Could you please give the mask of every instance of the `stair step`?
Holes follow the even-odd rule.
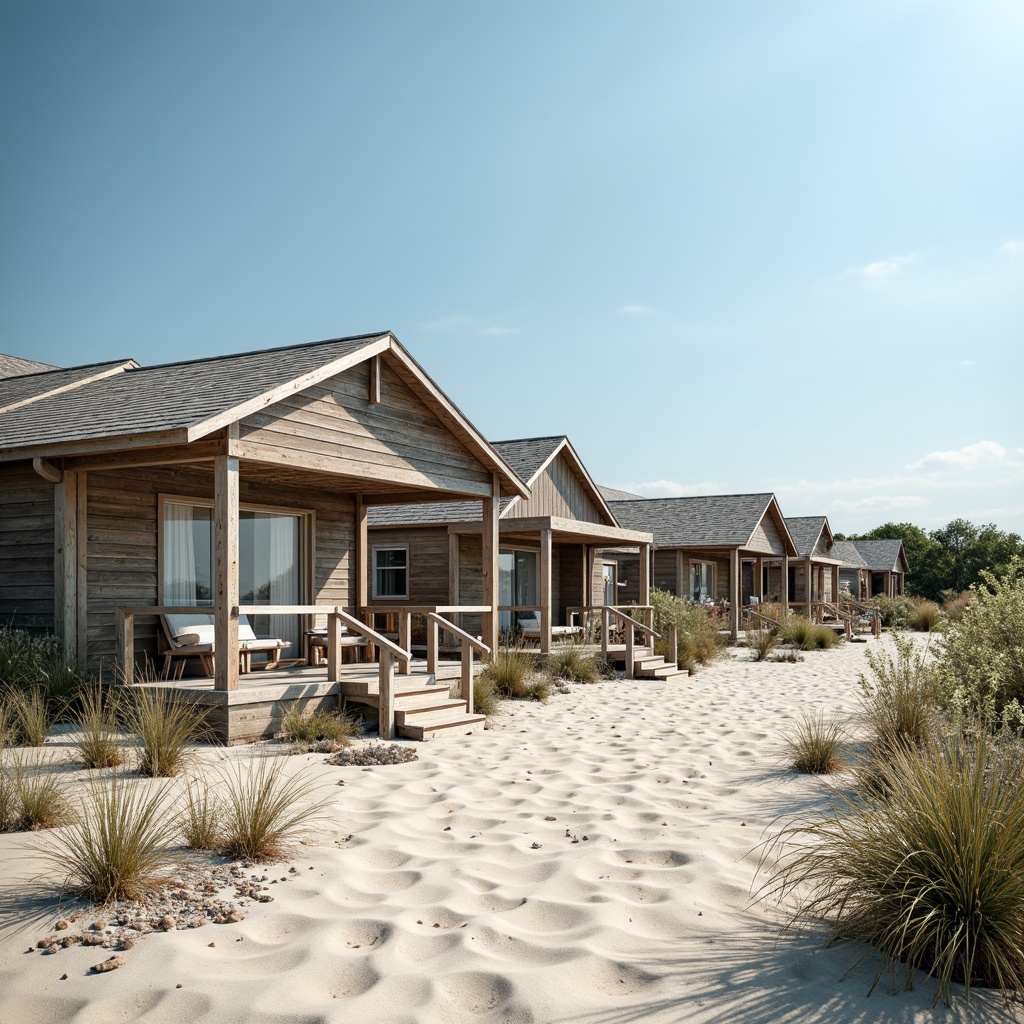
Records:
[[[457,714],[466,714],[466,702],[458,699],[438,701],[428,705],[410,708],[406,707],[400,708],[396,706],[395,715],[395,721],[397,726],[428,723],[438,720],[446,720]]]
[[[420,699],[432,700],[439,697],[444,700],[449,688],[445,685],[429,685],[414,688],[396,689],[395,694],[395,699],[397,707],[402,703],[413,702]],[[354,683],[356,684],[342,684],[342,696],[347,700],[370,705],[377,708],[379,701],[379,688],[377,684]]]
[[[436,735],[454,731],[470,732],[482,727],[486,720],[484,715],[475,715],[463,714],[446,719],[420,725],[408,724],[396,727],[398,734],[406,738],[418,740],[427,740]]]
[[[660,667],[668,663],[661,657],[646,657],[639,659],[634,659],[634,667],[636,671]]]
[[[684,676],[688,677],[689,673],[687,670],[681,670],[667,663],[666,665],[655,670],[646,677],[663,680],[676,678],[680,676]]]

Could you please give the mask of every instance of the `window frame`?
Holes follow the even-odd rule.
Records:
[[[382,543],[371,545],[370,558],[372,574],[372,600],[410,600],[411,566],[410,545],[406,543]],[[405,555],[405,584],[404,593],[398,594],[381,594],[378,590],[378,574],[377,554],[384,551],[403,551]],[[393,571],[400,567],[384,567],[384,571]]]
[[[715,562],[704,559],[689,559],[687,579],[687,600],[692,604],[699,603],[700,599],[694,596],[693,579],[693,571],[695,567],[702,566],[708,568],[708,597],[712,604],[716,603],[717,594],[715,572],[716,566]]]

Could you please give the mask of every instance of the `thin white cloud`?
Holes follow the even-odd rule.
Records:
[[[656,480],[638,483],[634,482],[623,485],[620,489],[648,497],[674,497],[715,494],[724,493],[725,485],[714,482],[706,482],[689,485],[685,485],[669,480]]]
[[[655,308],[640,304],[627,304],[619,308],[618,312],[621,314],[632,315],[649,315],[656,312]]]
[[[491,326],[482,330],[480,334],[487,336],[495,336],[512,335],[521,333],[521,328],[511,328],[496,326]]]
[[[959,364],[960,366],[967,367],[974,366],[976,361],[969,359],[965,360],[961,360]]]
[[[1011,239],[1002,245],[999,250],[1000,254],[1004,255],[1012,259],[1019,257],[1024,254],[1024,243]]]
[[[894,277],[905,267],[917,261],[919,257],[915,254],[910,254],[903,256],[895,256],[872,262],[860,268],[856,272],[865,284],[876,286]]]
[[[1006,456],[1006,449],[995,441],[984,440],[955,450],[932,452],[906,467],[910,471],[932,471],[954,469],[968,469],[980,465],[1000,461]]]
[[[422,322],[417,325],[420,330],[428,331],[449,330],[468,326],[474,322],[475,318],[465,314],[459,313],[455,313]]]

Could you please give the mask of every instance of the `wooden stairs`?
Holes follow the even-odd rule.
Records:
[[[468,713],[466,700],[450,697],[448,682],[437,682],[433,675],[395,678],[395,729],[399,736],[417,740],[428,740],[435,736],[448,733],[467,734],[483,727],[486,716]],[[377,681],[361,680],[342,680],[341,693],[345,700],[379,708],[379,685]]]
[[[637,679],[653,679],[661,681],[670,681],[689,677],[688,671],[668,662],[662,657],[655,654],[651,647],[639,647],[634,650],[633,677]]]

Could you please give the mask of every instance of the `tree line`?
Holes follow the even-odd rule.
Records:
[[[994,524],[977,526],[965,519],[959,518],[953,520],[944,527],[928,532],[911,523],[886,523],[866,533],[857,535],[836,535],[837,539],[901,539],[910,565],[906,588],[908,593],[938,601],[952,593],[957,594],[982,581],[981,571],[986,570],[1002,576],[1014,555],[1024,556],[1024,542],[1018,534],[999,530]]]

